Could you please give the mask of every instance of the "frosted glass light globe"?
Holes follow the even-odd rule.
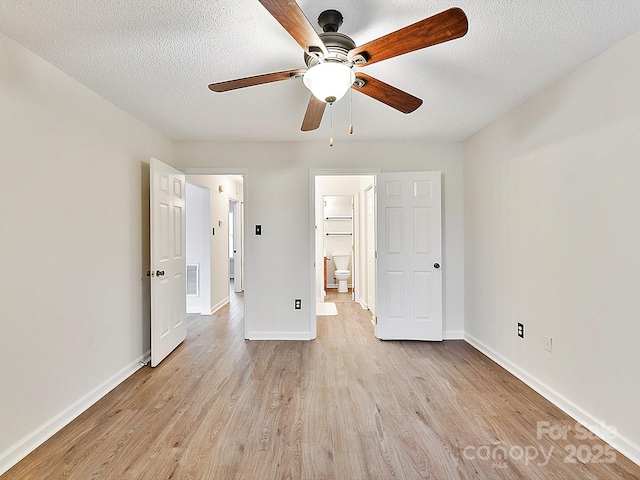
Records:
[[[318,100],[327,103],[332,103],[343,97],[355,81],[355,75],[351,67],[341,63],[333,62],[320,63],[312,67],[304,74],[303,79],[304,84]]]

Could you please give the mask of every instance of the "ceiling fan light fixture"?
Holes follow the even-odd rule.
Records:
[[[324,62],[313,66],[304,74],[303,79],[304,84],[318,100],[327,103],[333,103],[343,97],[355,81],[355,75],[351,67],[345,64],[336,62]]]

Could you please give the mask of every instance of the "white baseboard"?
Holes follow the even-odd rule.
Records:
[[[212,315],[217,311],[228,303],[230,302],[230,297],[226,297],[226,298],[219,302],[210,309],[211,310],[204,309],[200,312],[202,316],[203,315]]]
[[[256,331],[248,332],[246,340],[312,340],[311,335],[309,331],[289,332],[278,331],[274,332]]]
[[[526,371],[521,368],[468,333],[464,333],[464,340],[508,371],[571,417],[635,463],[640,465],[640,446],[617,432],[608,431],[606,422],[591,414]]]
[[[202,308],[200,307],[190,307],[188,306],[186,311],[187,311],[188,314],[192,314],[194,313],[201,314],[202,310]]]
[[[443,334],[443,339],[446,340],[464,340],[464,331],[456,331],[450,330],[452,331],[444,331]]]
[[[0,476],[81,414],[139,369],[150,361],[150,350],[136,360],[125,367],[64,410],[5,451],[0,454]]]
[[[220,301],[220,302],[213,306],[212,310],[212,314],[216,312],[230,302],[230,298],[228,295],[227,297]]]

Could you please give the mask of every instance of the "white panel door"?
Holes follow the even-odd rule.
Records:
[[[151,221],[151,366],[155,367],[179,345],[186,337],[186,247],[185,243],[186,231],[185,198],[186,186],[184,174],[152,157],[150,167],[151,193],[150,217]]]
[[[377,207],[377,258],[376,335],[380,339],[442,340],[442,287],[441,250],[441,172],[404,172],[378,174]]]

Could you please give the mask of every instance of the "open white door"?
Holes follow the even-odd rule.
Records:
[[[151,241],[151,366],[155,367],[179,345],[186,337],[186,247],[185,243],[186,231],[185,198],[186,187],[184,174],[152,157],[150,167],[151,193],[150,197]]]
[[[404,172],[378,174],[377,209],[377,258],[376,337],[389,340],[442,340],[442,330],[441,211],[441,172]]]

